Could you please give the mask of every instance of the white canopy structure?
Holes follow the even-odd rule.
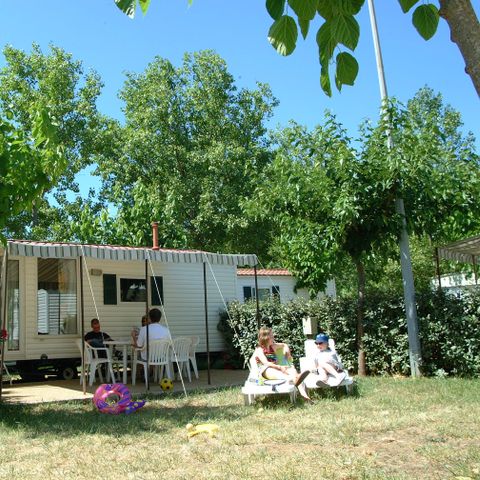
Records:
[[[476,236],[461,240],[460,240],[438,248],[437,250],[439,259],[443,259],[452,260],[465,263],[477,264],[480,259],[480,236]]]
[[[243,266],[254,266],[258,264],[258,260],[255,254],[229,254],[213,253],[196,250],[155,249],[151,247],[133,247],[102,245],[85,245],[70,243],[53,243],[19,240],[10,240],[8,244],[8,255],[37,257],[42,258],[77,258],[81,256],[105,260],[135,260],[139,261],[146,260],[165,263],[201,263],[206,262],[213,264]]]
[[[473,265],[475,281],[475,285],[478,285],[477,270],[477,266],[480,259],[480,235],[460,240],[435,249],[435,254],[437,271],[438,283],[440,289],[441,287],[440,258],[441,259],[451,260],[463,263],[468,263]]]

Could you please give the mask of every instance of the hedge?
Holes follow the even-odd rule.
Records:
[[[466,292],[460,298],[441,292],[428,291],[417,294],[417,310],[423,361],[422,369],[425,375],[437,375],[480,376],[480,294]],[[319,331],[327,332],[336,342],[337,348],[345,365],[353,372],[357,371],[356,330],[356,298],[352,296],[337,299],[325,298],[319,301],[311,301],[300,299],[282,305],[277,299],[261,302],[261,324],[272,327],[277,340],[289,343],[295,360],[303,355],[305,337],[302,328],[302,319],[308,317],[317,318]],[[366,354],[368,373],[376,375],[391,374],[409,375],[408,339],[403,298],[386,293],[369,293],[366,300],[364,349]],[[219,328],[223,333],[230,352],[242,362],[249,357],[257,343],[256,306],[254,302],[240,303],[232,302],[221,316]]]

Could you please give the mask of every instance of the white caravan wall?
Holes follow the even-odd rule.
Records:
[[[121,261],[99,260],[88,258],[83,270],[84,307],[85,319],[84,328],[86,332],[90,330],[90,320],[95,317],[100,318],[102,329],[114,338],[129,338],[132,327],[141,325],[141,317],[145,312],[145,304],[138,302],[120,302],[120,278],[145,278],[145,263],[141,261]],[[155,263],[153,275],[162,276],[165,305],[164,311],[173,336],[190,335],[199,335],[201,340],[197,352],[206,351],[203,276],[203,265],[199,263]],[[37,321],[37,257],[15,257],[9,259],[20,259],[20,284],[21,350],[17,352],[6,352],[6,360],[29,359],[39,359],[43,354],[51,358],[64,358],[80,356],[75,341],[81,334],[80,319],[81,315],[80,296],[79,264],[77,260],[77,290],[78,294],[77,317],[77,334],[51,335],[39,335]],[[219,292],[207,263],[208,306],[210,351],[220,351],[224,349],[223,339],[217,329],[219,314],[224,309],[223,296],[227,302],[236,298],[236,267],[228,265],[212,265],[222,296]],[[105,274],[117,274],[118,305],[103,305],[103,276]],[[88,278],[86,268],[101,270],[103,275]],[[148,276],[153,274],[149,264]]]

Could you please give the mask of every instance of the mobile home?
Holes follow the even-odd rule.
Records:
[[[67,378],[75,373],[80,357],[75,341],[89,330],[91,318],[99,318],[102,329],[114,338],[128,338],[133,326],[140,326],[142,315],[151,307],[159,307],[173,336],[196,335],[200,337],[199,352],[207,351],[207,335],[210,352],[221,351],[224,347],[223,340],[217,329],[219,314],[225,307],[225,303],[236,298],[236,266],[257,265],[257,256],[208,253],[202,251],[56,243],[47,243],[15,240],[0,248],[1,272],[2,326],[8,333],[4,348],[5,362],[16,362],[22,376],[27,377],[44,366]]]
[[[288,269],[256,269],[257,276],[258,298],[262,300],[274,295],[278,297],[282,303],[286,303],[297,298],[309,298],[309,294],[306,288],[296,288],[297,281]],[[257,295],[257,289],[255,285],[255,270],[250,268],[237,268],[237,297],[239,301],[244,302],[250,299],[255,299]],[[335,280],[332,279],[327,282],[326,291],[318,293],[317,298],[325,296],[336,297],[336,289]]]

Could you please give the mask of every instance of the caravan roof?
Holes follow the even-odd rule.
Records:
[[[255,254],[230,254],[214,253],[197,250],[155,249],[151,247],[138,247],[107,245],[99,245],[72,243],[29,241],[31,240],[8,240],[8,255],[17,256],[30,256],[46,258],[76,258],[81,256],[109,260],[149,260],[157,262],[190,263],[201,263],[205,261],[214,264],[237,265],[235,266],[246,265],[253,266],[258,264],[258,260]]]

